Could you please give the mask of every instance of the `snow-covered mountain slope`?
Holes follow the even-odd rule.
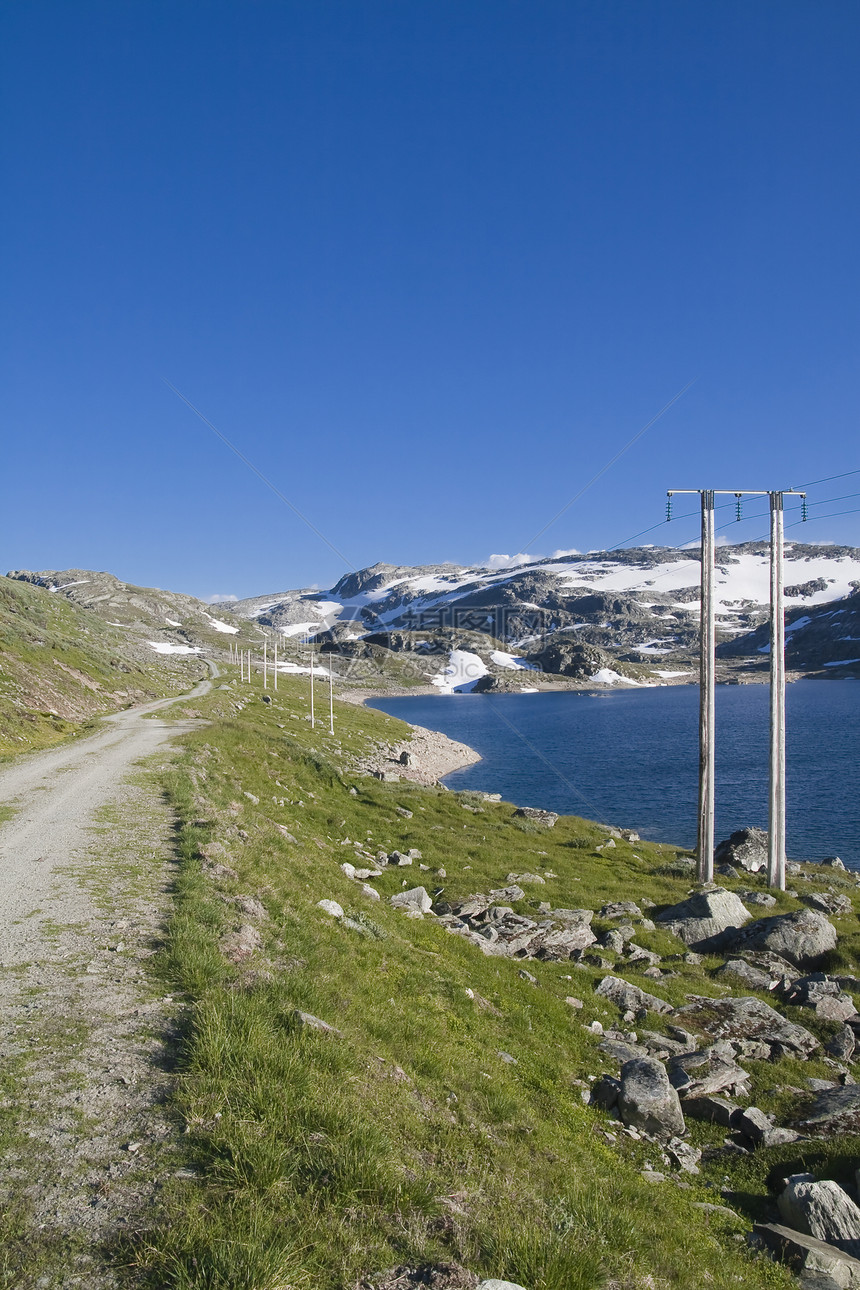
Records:
[[[660,661],[693,648],[698,627],[698,551],[645,547],[609,553],[574,554],[504,569],[444,565],[410,568],[381,564],[343,577],[329,592],[297,590],[234,603],[231,612],[270,625],[288,635],[328,636],[342,641],[372,633],[400,632],[479,631],[538,659],[550,643],[558,647],[562,632],[581,643],[621,652],[633,661]],[[718,628],[722,640],[756,631],[766,615],[769,591],[769,554],[766,542],[718,548],[716,580]],[[860,549],[795,543],[786,546],[786,610],[817,606],[849,595],[860,586]]]

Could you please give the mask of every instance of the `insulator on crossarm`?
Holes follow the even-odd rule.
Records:
[[[807,504],[807,500],[805,494],[802,498],[801,509],[801,521],[806,522],[808,518]]]
[[[671,521],[672,517],[672,499],[671,495],[667,496],[666,509],[666,522]]]
[[[742,520],[742,495],[739,493],[735,494],[736,510],[736,521],[739,522]]]

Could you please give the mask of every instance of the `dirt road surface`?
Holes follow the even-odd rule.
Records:
[[[110,1290],[121,1283],[104,1252],[123,1234],[145,1225],[147,1208],[170,1166],[171,1142],[177,1136],[162,1107],[170,1088],[171,1041],[183,1003],[160,994],[143,964],[155,951],[169,909],[172,819],[153,776],[153,757],[194,722],[164,722],[148,715],[172,703],[202,695],[212,686],[204,680],[189,694],[107,717],[94,736],[19,760],[0,772],[0,854],[0,1103],[6,1139],[0,1182],[0,1286]]]

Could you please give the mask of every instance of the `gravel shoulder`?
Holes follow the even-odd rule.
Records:
[[[124,711],[108,719],[93,737],[20,760],[0,771],[0,870],[0,1070],[5,1164],[0,1179],[0,1286],[62,1287],[83,1285],[102,1290],[121,1284],[103,1253],[124,1231],[133,1231],[169,1161],[172,1130],[161,1109],[170,1086],[171,1042],[182,1004],[154,993],[144,962],[155,952],[170,899],[173,820],[147,763],[194,722],[164,722],[149,716],[175,699]],[[203,695],[211,686],[207,680],[181,699]]]

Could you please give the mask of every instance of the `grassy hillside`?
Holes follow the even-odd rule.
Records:
[[[348,765],[372,740],[404,738],[406,727],[384,714],[338,704],[336,737],[307,725],[306,683],[284,682],[274,703],[220,689],[200,705],[214,723],[190,736],[167,785],[180,821],[177,903],[160,969],[190,1005],[174,1109],[184,1130],[183,1147],[150,1227],[122,1252],[150,1287],[349,1290],[386,1268],[453,1262],[539,1290],[777,1287],[793,1284],[785,1271],[747,1248],[743,1233],[767,1207],[770,1176],[808,1165],[841,1178],[858,1155],[858,1139],[714,1155],[697,1176],[667,1172],[658,1145],[631,1137],[585,1103],[592,1078],[612,1068],[590,1023],[619,1024],[618,1010],[593,992],[603,972],[569,963],[491,959],[432,920],[411,920],[389,905],[390,894],[420,884],[450,900],[503,885],[508,872],[538,871],[546,881],[515,908],[531,914],[542,899],[557,907],[593,907],[615,898],[672,902],[685,896],[690,880],[673,876],[674,848],[640,843],[598,853],[605,829],[567,816],[549,833],[513,816],[511,807],[467,795],[355,777]],[[624,976],[679,1005],[688,993],[726,993],[710,974],[720,959],[687,963],[682,943],[661,930],[637,934],[637,942],[664,955],[674,973],[656,984],[625,962]],[[339,869],[358,839],[370,850],[419,848],[427,869],[386,869],[374,902]],[[824,1061],[747,1062],[755,1103],[768,1111],[809,1076],[833,1077]],[[689,1122],[690,1138],[698,1147],[721,1147],[725,1129]],[[849,929],[840,941],[840,961],[854,964],[860,938]],[[320,899],[339,901],[348,918],[337,922],[317,907]],[[324,1020],[334,1032],[302,1025],[297,1010]],[[646,1164],[669,1174],[661,1183],[646,1180]],[[782,894],[775,910],[797,908],[797,900]]]
[[[206,669],[199,658],[158,657],[141,639],[105,621],[103,617],[41,587],[0,576],[0,757],[51,745],[75,733],[95,717],[123,707],[187,689]]]

